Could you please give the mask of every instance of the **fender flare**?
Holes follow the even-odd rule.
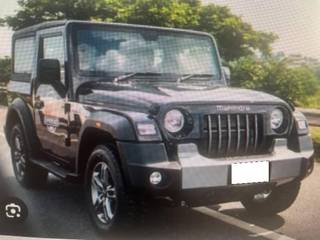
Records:
[[[115,142],[120,141],[136,141],[137,139],[134,127],[130,120],[125,116],[109,112],[100,112],[99,116],[93,114],[92,118],[89,119],[84,122],[79,133],[79,142],[78,146],[76,150],[76,157],[75,170],[77,174],[81,174],[82,168],[83,166],[81,161],[83,156],[81,154],[81,150],[82,146],[85,141],[85,136],[88,131],[95,129],[103,135],[110,136]],[[126,172],[126,164],[122,160],[120,156],[120,162],[122,170]],[[97,122],[99,122],[99,126],[97,128]]]
[[[4,129],[6,138],[9,145],[10,143],[10,133],[11,129],[13,126],[13,117],[18,117],[18,119],[17,119],[20,123],[25,136],[27,139],[27,146],[28,150],[32,153],[35,153],[36,150],[39,145],[39,140],[37,136],[32,114],[30,110],[30,108],[27,103],[20,98],[16,98],[8,108],[6,119],[6,124]]]
[[[79,139],[81,143],[81,141],[83,134],[88,128],[96,128],[109,134],[116,140],[129,141],[136,141],[137,139],[134,126],[131,122],[131,120],[124,116],[109,112],[104,112],[103,115],[95,116],[93,116],[93,118],[86,120],[82,126],[79,135]],[[99,122],[99,126],[95,125]]]

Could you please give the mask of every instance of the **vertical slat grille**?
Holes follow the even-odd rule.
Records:
[[[222,152],[221,151],[221,142],[222,138],[221,123],[221,117],[219,113],[218,118],[218,153]]]
[[[254,137],[255,135],[254,140],[254,151],[256,151],[258,143],[258,142],[259,138],[258,140],[259,135],[258,131],[259,131],[258,123],[258,119],[257,115],[254,115],[254,130],[255,128]]]
[[[204,126],[205,136],[207,136],[205,140],[206,151],[206,155],[210,157],[236,156],[257,154],[268,151],[270,148],[270,144],[265,144],[266,140],[263,134],[263,118],[262,114],[214,114],[205,116]]]
[[[240,118],[239,114],[236,115],[237,121],[237,140],[236,153],[240,152],[239,151],[240,146],[241,134]],[[211,129],[210,127],[209,129]]]
[[[248,114],[245,115],[246,123],[246,139],[245,152],[245,154],[248,150],[250,138],[250,129],[249,122],[249,118]]]
[[[211,152],[212,146],[212,131],[208,131],[208,152]],[[208,129],[212,129],[212,122],[211,117],[212,116],[208,115]]]
[[[228,152],[230,150],[231,142],[232,133],[231,128],[231,124],[230,115],[227,115],[227,122],[228,134],[227,147],[226,151]]]

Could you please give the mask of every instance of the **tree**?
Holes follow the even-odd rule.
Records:
[[[16,30],[46,21],[53,20],[70,19],[85,20],[89,20],[93,17],[101,17],[109,13],[105,0],[67,0],[69,1],[61,0],[18,0],[18,2],[20,9],[15,15],[6,17],[1,21],[4,22],[14,30]]]
[[[216,38],[223,58],[228,61],[244,56],[251,55],[257,51],[267,56],[271,50],[271,44],[277,37],[273,34],[255,31],[250,24],[244,22],[240,17],[236,16],[226,7],[213,4],[205,5],[201,5],[201,0],[67,0],[19,0],[20,9],[15,15],[6,17],[1,20],[15,30],[38,23],[50,20],[69,19],[90,20],[94,19],[100,21],[119,22],[150,25],[179,28],[184,28],[205,31],[213,34]]]
[[[306,66],[296,67],[289,67],[288,63],[284,60],[277,60],[272,58],[264,59],[258,59],[251,57],[243,57],[235,61],[231,62],[230,65],[232,72],[232,84],[237,87],[241,87],[263,91],[273,94],[285,100],[289,100],[298,105],[303,105],[307,103],[309,97],[315,94],[319,88],[319,84],[313,70],[312,70]]]
[[[313,67],[313,69],[315,73],[315,75],[316,75],[319,82],[320,82],[320,66],[315,66],[317,67]]]
[[[4,58],[0,59],[0,84],[5,84],[9,81],[11,74],[11,59],[6,57],[7,58]]]
[[[268,56],[271,52],[271,45],[277,38],[275,34],[255,31],[251,25],[243,21],[240,17],[233,15],[228,7],[211,4],[201,7],[200,12],[200,18],[197,28],[199,30],[208,32],[216,37],[222,57],[226,60],[236,59],[242,56],[252,55],[257,49],[263,55]]]
[[[114,12],[117,14],[112,18],[101,19],[104,20],[110,20],[114,22],[123,22],[127,23],[149,25],[166,27],[183,28],[195,28],[198,24],[199,16],[198,12],[201,5],[199,1],[185,0],[139,0],[135,0],[131,1],[125,0],[116,1],[117,3],[115,5],[113,0],[107,2],[109,6],[113,6]]]

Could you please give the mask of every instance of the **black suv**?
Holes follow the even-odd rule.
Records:
[[[227,87],[229,73],[222,67],[216,44],[211,35],[201,32],[134,25],[86,22],[78,21],[55,21],[41,24],[18,31],[13,35],[13,74],[8,86],[8,98],[9,104],[5,128],[6,137],[11,149],[14,172],[19,183],[26,187],[36,187],[45,183],[49,172],[68,181],[84,184],[89,212],[97,228],[105,232],[126,218],[133,202],[151,197],[164,199],[180,205],[195,206],[214,204],[240,200],[249,212],[260,215],[275,214],[286,209],[294,202],[299,190],[301,180],[311,173],[313,168],[313,148],[305,117],[290,105],[278,98],[261,92]]]

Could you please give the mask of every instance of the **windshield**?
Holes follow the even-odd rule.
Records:
[[[212,75],[211,79],[220,80],[220,70],[214,45],[212,40],[209,36],[163,31],[130,29],[130,31],[125,30],[121,31],[117,30],[102,30],[87,29],[76,31],[76,48],[78,68],[81,74],[88,74],[92,75],[124,73],[148,73],[165,74],[182,75],[195,74]]]

